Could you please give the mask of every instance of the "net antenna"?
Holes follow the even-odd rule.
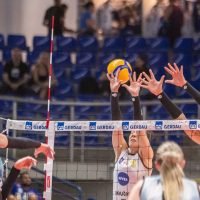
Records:
[[[47,109],[46,128],[45,135],[46,139],[46,143],[53,149],[54,149],[54,137],[55,133],[53,125],[54,124],[50,122],[50,112],[51,94],[51,90],[52,72],[52,60],[53,54],[54,36],[54,16],[52,16],[51,21],[51,31],[50,50],[50,57],[49,76],[48,94],[47,101]],[[53,160],[52,160],[48,158],[46,160],[46,164],[44,164],[44,170],[46,171],[45,176],[44,192],[43,196],[45,200],[51,200],[52,192],[52,178],[53,164]]]

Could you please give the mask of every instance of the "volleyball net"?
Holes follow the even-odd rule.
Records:
[[[43,196],[45,200],[52,200],[52,191],[53,187],[52,176],[54,176],[68,180],[76,181],[85,191],[91,191],[91,193],[79,199],[86,199],[92,196],[96,197],[93,199],[99,199],[95,193],[95,187],[98,188],[98,184],[94,185],[93,180],[94,181],[109,181],[109,187],[106,188],[104,194],[104,199],[110,199],[110,194],[112,194],[112,173],[114,165],[114,161],[112,145],[112,131],[120,129],[124,131],[124,135],[127,136],[133,130],[139,131],[140,130],[145,130],[152,135],[154,136],[149,139],[151,144],[155,144],[155,139],[164,135],[164,139],[160,140],[157,145],[161,142],[170,139],[165,135],[173,135],[180,136],[177,132],[182,133],[184,132],[180,130],[200,130],[200,120],[155,120],[133,121],[54,121],[50,121],[48,130],[46,130],[46,121],[38,121],[12,120],[8,119],[6,122],[6,129],[10,132],[27,132],[31,135],[39,134],[46,137],[48,145],[53,148],[57,137],[61,138],[58,144],[62,144],[67,148],[58,148],[56,151],[55,160],[47,159],[47,162],[43,162],[43,169],[46,173],[44,180],[44,191]],[[93,185],[89,187],[91,189],[86,188],[84,184],[87,180],[89,185]],[[71,158],[70,151],[74,151],[73,159]],[[112,150],[112,156],[107,156]],[[191,162],[189,162],[188,167],[192,166]],[[187,136],[181,133],[181,136],[187,137]],[[190,142],[189,148],[193,148]],[[192,178],[198,178],[195,174]],[[69,138],[66,142],[66,136]],[[53,165],[55,161],[56,166]],[[105,147],[102,150],[101,147]]]

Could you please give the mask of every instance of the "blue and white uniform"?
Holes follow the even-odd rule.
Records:
[[[163,191],[162,187],[161,178],[160,176],[152,176],[150,177],[146,177],[144,180],[143,186],[142,186],[140,195],[140,199],[143,200],[163,200]],[[181,192],[180,200],[200,200],[199,190],[196,182],[188,179],[187,178],[183,178],[183,187],[184,189],[182,193]]]
[[[122,151],[119,157],[119,158],[115,164],[113,175],[113,200],[127,200],[129,192],[131,191],[131,189],[136,182],[140,179],[146,176],[150,175],[151,169],[147,169],[142,162],[142,161],[138,153],[133,155],[129,153],[129,149]]]

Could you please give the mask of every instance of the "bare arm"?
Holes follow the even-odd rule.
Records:
[[[141,180],[139,181],[135,184],[131,190],[131,191],[128,197],[128,200],[140,200],[140,191],[142,187],[143,181],[144,180]]]

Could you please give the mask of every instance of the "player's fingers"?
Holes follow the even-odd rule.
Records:
[[[149,72],[151,77],[151,79],[155,79],[155,77],[152,70],[150,68]]]
[[[175,70],[178,72],[179,72],[179,69],[176,63],[174,63]]]
[[[165,71],[167,71],[172,77],[174,73],[174,72],[169,69],[168,67],[164,67]]]
[[[151,80],[149,76],[144,72],[143,73],[144,77],[148,80],[146,81],[150,81]]]
[[[165,80],[165,83],[169,84],[173,84],[173,80]]]
[[[169,63],[168,62],[168,66],[172,72],[173,70],[174,74],[176,71],[173,66]]]

